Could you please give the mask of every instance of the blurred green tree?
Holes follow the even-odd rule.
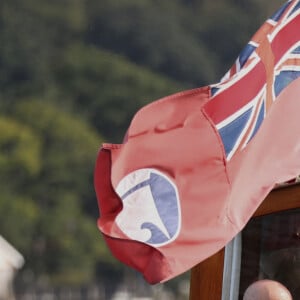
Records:
[[[5,237],[14,242],[17,247],[26,255],[31,246],[32,237],[38,216],[39,209],[31,196],[23,192],[24,187],[41,171],[41,145],[39,139],[30,128],[12,118],[0,116],[0,195],[0,224],[1,232]]]
[[[0,201],[0,209],[2,213],[0,222],[2,233],[14,243],[24,254],[30,269],[38,276],[42,276],[52,282],[81,283],[92,279],[94,275],[99,253],[104,254],[103,247],[95,224],[95,220],[90,218],[90,214],[97,215],[98,211],[92,185],[92,176],[94,163],[101,138],[91,127],[78,117],[77,118],[51,104],[35,100],[21,102],[15,106],[10,118],[0,118],[0,129],[7,134],[1,135],[0,146],[0,164],[6,167],[1,169],[2,179],[8,176],[7,181],[13,183],[14,190],[6,193]],[[26,172],[26,176],[20,177],[23,168]],[[16,187],[15,180],[22,182]],[[23,233],[25,237],[18,238]]]
[[[167,75],[179,81],[197,86],[202,85],[211,81],[215,78],[216,70],[215,62],[208,47],[193,34],[193,26],[201,16],[195,16],[183,6],[178,5],[176,1],[135,1],[121,0],[112,2],[108,0],[99,1],[89,0],[87,9],[89,24],[87,34],[88,42],[98,46],[113,50],[114,52],[124,54],[133,61],[141,65],[145,65],[151,69]]]
[[[167,78],[161,75],[158,75],[134,64],[129,62],[121,56],[96,48],[92,46],[73,45],[66,51],[64,62],[57,70],[57,81],[61,86],[62,96],[67,102],[69,100],[75,111],[79,111],[83,116],[87,117],[103,136],[114,142],[121,142],[132,117],[137,110],[149,102],[172,93],[183,89],[182,85]]]

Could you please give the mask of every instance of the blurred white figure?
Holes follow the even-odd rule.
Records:
[[[271,280],[259,280],[250,285],[247,289],[244,295],[243,300],[293,300],[291,295],[287,288],[279,282]]]
[[[21,268],[24,263],[24,259],[22,255],[0,235],[0,300],[13,300],[15,299],[13,291],[13,280],[17,270]]]

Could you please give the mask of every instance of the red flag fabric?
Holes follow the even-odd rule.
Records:
[[[263,25],[239,56],[235,64],[218,84],[179,93],[156,101],[144,107],[135,115],[129,128],[126,141],[122,144],[104,144],[99,152],[95,170],[95,186],[100,212],[98,225],[111,251],[119,260],[141,272],[149,283],[163,282],[186,271],[224,247],[244,226],[262,201],[275,185],[297,176],[300,172],[300,130],[298,113],[300,109],[300,1],[289,1]]]

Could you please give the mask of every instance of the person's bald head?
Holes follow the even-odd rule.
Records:
[[[292,300],[292,297],[290,293],[287,288],[280,283],[276,281],[268,280],[260,280],[256,282],[255,282],[248,287],[244,295],[243,300]]]

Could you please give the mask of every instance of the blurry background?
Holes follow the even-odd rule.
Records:
[[[98,149],[103,141],[120,143],[134,113],[142,106],[158,98],[181,90],[198,87],[218,81],[233,63],[238,54],[265,19],[281,5],[284,1],[252,0],[31,0],[0,0],[0,234],[12,244],[25,258],[25,264],[16,277],[15,288],[18,299],[126,299],[126,290],[134,290],[137,297],[152,299],[187,299],[189,274],[178,277],[166,284],[149,287],[138,274],[125,267],[110,255],[96,226],[98,211],[93,185],[93,169]]]

